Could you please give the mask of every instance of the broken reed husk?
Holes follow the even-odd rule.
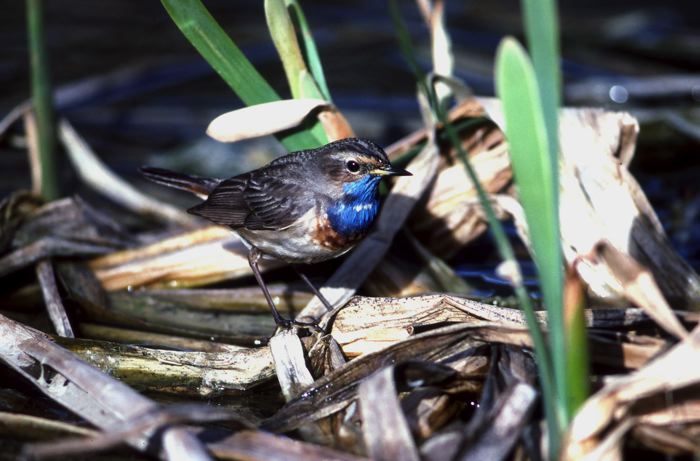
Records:
[[[148,286],[165,287],[186,287],[206,284],[228,279],[252,274],[247,259],[247,251],[240,239],[229,230],[216,226],[208,227],[176,236],[140,249],[130,250],[94,260],[91,264],[96,276],[107,290],[116,290],[132,287]],[[268,267],[280,265],[274,261],[264,266]]]
[[[330,335],[298,337],[295,331],[276,335],[269,346],[250,348],[227,343],[260,344],[275,330],[260,296],[248,289],[166,291],[162,288],[194,286],[249,275],[245,252],[233,256],[221,247],[236,239],[225,229],[208,228],[144,247],[145,237],[131,238],[118,227],[83,210],[78,201],[71,199],[39,207],[28,200],[0,219],[0,276],[14,275],[35,265],[45,296],[59,334],[69,324],[81,337],[90,336],[104,341],[56,339],[89,362],[148,392],[205,396],[245,394],[277,376],[288,404],[265,421],[265,428],[295,428],[305,442],[254,430],[239,431],[206,446],[215,456],[251,459],[361,459],[349,453],[380,459],[456,458],[467,459],[541,458],[540,420],[533,416],[537,378],[521,312],[448,295],[407,298],[356,298],[323,319]],[[584,311],[593,351],[593,379],[603,387],[586,408],[588,418],[575,422],[567,447],[577,460],[616,456],[628,438],[669,455],[698,451],[694,435],[700,420],[696,369],[683,366],[697,356],[697,333],[686,333],[699,317],[670,308],[697,306],[699,280],[667,243],[656,216],[625,168],[633,151],[637,123],[620,115],[580,110],[566,133],[565,149],[579,149],[591,158],[571,161],[576,181],[566,178],[561,187],[573,197],[562,219],[572,226],[562,244],[595,296],[616,303],[632,300],[645,309],[597,309]],[[399,184],[389,197],[383,229],[331,281],[337,299],[346,300],[358,289],[387,248],[412,206],[410,248],[419,255],[416,274],[409,273],[406,257],[380,261],[366,289],[374,294],[406,295],[428,291],[467,292],[450,268],[431,253],[447,258],[486,229],[482,213],[462,167],[443,146],[439,125],[410,135],[389,149],[392,159],[424,152],[413,165],[420,173],[417,188]],[[166,457],[209,458],[192,434],[170,427],[174,424],[212,422],[201,413],[238,421],[234,414],[214,408],[157,408],[65,353],[43,335],[29,336],[10,348],[0,348],[3,360],[56,400],[103,429],[81,448],[88,451],[126,441],[141,449],[146,442],[157,445],[161,427]],[[509,198],[518,228],[526,236],[510,186],[511,173],[501,133],[472,99],[458,104],[452,119],[487,192],[509,194],[493,199],[500,206]],[[431,33],[435,72],[450,76],[453,62],[444,22],[444,2],[418,1]],[[307,315],[321,315],[308,294],[282,288],[273,296],[288,316],[308,303]],[[304,90],[304,72],[312,74],[326,100],[331,100],[305,33],[303,37],[309,68],[290,77],[294,91]],[[352,133],[339,111],[332,107],[317,115],[331,140]],[[305,25],[297,1],[270,1],[286,19],[286,33]],[[627,226],[615,230],[604,202],[612,189]],[[24,454],[66,454],[81,447],[68,439],[60,448],[38,445]],[[192,221],[151,202],[150,212],[186,226]],[[205,33],[206,13],[184,23],[190,36]],[[119,201],[124,190],[113,183],[95,184],[97,189]],[[120,203],[133,210],[144,203],[128,194]],[[437,86],[438,100],[447,100],[451,89],[441,81]],[[602,224],[590,242],[577,233],[589,231],[591,223]],[[97,280],[77,262],[100,255],[91,265]],[[655,328],[654,321],[681,340],[679,344]],[[65,291],[51,283],[53,263]],[[89,150],[75,151],[83,164],[90,164]],[[72,428],[53,428],[41,421],[47,432],[71,433]],[[28,422],[6,417],[16,432]],[[23,333],[2,334],[5,346]],[[142,412],[122,403],[125,393]],[[109,178],[100,167],[87,176]],[[13,315],[33,316],[15,305]],[[171,449],[179,445],[193,448],[183,454]],[[386,427],[396,428],[395,437],[386,439]],[[426,182],[429,190],[414,208]],[[638,370],[619,381],[617,374]],[[3,328],[13,324],[0,317]],[[98,394],[106,388],[117,395]],[[618,158],[624,167],[614,171]],[[399,203],[403,192],[410,200]]]
[[[42,292],[49,316],[59,336],[72,338],[75,337],[73,330],[62,302],[58,290],[54,269],[51,260],[47,261],[40,261],[36,267],[37,276]]]
[[[205,396],[210,395],[237,394],[269,380],[274,376],[274,366],[269,349],[265,347],[255,348],[233,348],[220,352],[183,351],[156,349],[130,345],[123,345],[101,341],[79,340],[66,341],[58,339],[59,343],[78,356],[82,357],[94,366],[136,389],[183,395]]]
[[[421,371],[426,365],[397,368],[402,372],[413,369],[409,383],[420,383],[417,388],[401,398],[425,408],[405,423],[427,441],[420,450],[431,450],[437,440],[432,440],[450,420],[448,408],[465,407],[464,396],[480,394],[489,370],[497,368],[490,350],[494,343],[511,344],[519,348],[530,343],[521,312],[453,296],[431,295],[403,299],[385,298],[355,298],[338,313],[331,325],[332,342],[319,343],[313,356],[333,357],[332,347],[338,347],[346,356],[357,357],[344,365],[344,360],[315,362],[336,364],[314,369],[311,389],[307,378],[289,395],[292,400],[283,410],[264,424],[269,429],[293,428],[300,424],[310,428],[309,418],[320,422],[321,433],[304,431],[309,440],[323,440],[337,447],[346,447],[349,439],[376,445],[368,432],[358,433],[347,440],[349,428],[345,422],[341,423],[346,439],[340,438],[319,419],[330,416],[335,421],[346,421],[340,415],[352,410],[359,383],[373,372],[381,370],[388,361],[418,360],[449,365],[461,378],[456,381],[430,367],[427,375]],[[151,392],[199,395],[235,395],[271,380],[275,374],[275,363],[286,363],[286,346],[275,359],[268,348],[243,348],[221,344],[214,351],[193,351],[197,343],[188,343],[184,336],[182,341],[158,346],[182,348],[176,351],[80,340],[61,339],[64,345],[94,365],[118,377],[131,386]],[[632,369],[645,366],[667,343],[637,335],[620,341],[619,334],[606,336],[606,332],[632,327],[638,330],[651,325],[651,320],[638,309],[597,309],[586,311],[587,325],[591,328],[594,363],[617,369]],[[515,432],[522,431],[529,415],[526,383],[515,382],[509,387],[494,391],[494,415],[512,413],[514,420],[494,419],[486,427],[509,427]],[[466,431],[478,454],[496,449],[489,434]],[[226,310],[226,296],[234,291],[222,290],[213,292],[215,300],[193,311]],[[133,293],[135,298],[166,300],[171,306],[177,292]],[[93,296],[92,303],[111,301],[132,293],[113,293],[102,298]],[[183,298],[196,304],[202,300],[195,290],[183,290]],[[288,370],[290,382],[296,382],[303,370],[297,367],[283,367]],[[464,436],[448,439],[455,450],[464,444]],[[173,313],[164,311],[152,318],[158,323]],[[314,341],[312,337],[296,344],[308,350]],[[509,404],[526,411],[516,414],[508,411]],[[685,322],[697,322],[697,317],[687,313],[684,317]],[[152,340],[157,344],[158,336],[143,334],[144,341]],[[227,313],[232,316],[245,315],[235,308]],[[220,323],[218,333],[225,337],[226,327]],[[685,408],[692,410],[694,401],[691,395]],[[139,332],[133,331],[125,339],[138,337]],[[436,329],[447,322],[458,324]]]
[[[493,433],[526,434],[532,403],[532,373],[509,370],[513,360],[532,363],[528,354],[520,356],[501,344],[529,346],[521,312],[443,295],[402,300],[355,298],[333,318],[324,319],[331,327],[331,336],[315,343],[313,337],[300,341],[292,334],[271,351],[226,344],[232,342],[253,345],[275,329],[260,298],[244,290],[166,292],[153,287],[188,287],[250,274],[242,249],[227,229],[209,227],[141,247],[120,228],[73,198],[39,207],[23,200],[3,204],[2,239],[4,275],[49,259],[106,254],[90,263],[100,283],[73,276],[63,263],[56,264],[65,289],[80,307],[77,326],[81,334],[132,345],[61,339],[86,359],[139,388],[151,391],[200,395],[235,394],[268,381],[277,371],[290,404],[267,422],[266,427],[303,427],[302,438],[380,457],[387,448],[412,456],[447,448],[462,457],[505,456],[515,442],[503,439],[495,444]],[[434,171],[429,154],[413,164],[430,182],[430,190],[409,220],[414,234],[428,248],[413,247],[429,265],[416,278],[406,277],[404,260],[381,262],[371,292],[416,293],[432,288],[441,291],[465,291],[430,253],[448,256],[484,231],[484,220],[460,164],[456,168],[452,152],[443,152]],[[609,370],[644,370],[670,343],[642,334],[613,335],[606,328],[651,328],[651,319],[638,309],[586,310],[594,365]],[[469,100],[460,103],[450,115],[487,191],[510,193],[510,171],[502,135],[492,123],[484,120],[481,105]],[[675,274],[693,282],[679,287],[662,280],[659,287],[665,296],[693,303],[698,279],[667,245],[652,209],[625,170],[608,182],[625,184],[620,201],[630,197],[643,225],[633,228],[636,243],[645,251],[655,247],[659,254],[642,263],[653,265],[670,260]],[[571,133],[590,128],[592,166],[573,165],[593,176],[616,154],[628,163],[636,135],[636,125],[624,116],[581,110]],[[408,430],[394,447],[379,446],[371,424],[359,431],[356,426],[358,405],[374,419],[371,409],[376,397],[358,401],[355,394],[360,382],[372,384],[374,380],[397,391],[377,394],[368,386],[366,396],[378,395],[416,412],[377,414],[374,422],[391,421]],[[591,271],[596,264],[615,268],[602,254],[588,253],[572,233],[582,277],[597,296],[618,302],[640,286],[627,284],[622,293],[609,289],[620,285],[620,271]],[[646,425],[632,436],[667,451],[689,449],[680,433],[669,434],[669,413],[652,407],[633,414]],[[467,407],[466,396],[481,394],[480,406],[472,422],[455,432],[439,432],[452,421],[450,409]],[[426,149],[432,134],[425,130],[412,134],[388,149],[392,158]],[[338,293],[341,300],[350,296],[369,272],[352,264],[336,277],[334,284],[351,287]],[[690,428],[697,421],[695,397],[678,391],[676,409],[685,412],[680,420]],[[309,294],[288,296],[283,289],[277,303],[294,311],[308,303]],[[615,446],[630,429],[629,420],[616,420],[616,429],[601,447]],[[386,250],[395,229],[385,232],[368,252],[376,257]],[[385,219],[397,226],[414,203],[405,203]],[[658,307],[660,297],[647,291],[632,299]],[[572,189],[596,192],[583,174]],[[421,358],[418,364],[385,368],[386,362]],[[666,329],[684,337],[679,323],[667,315]],[[674,311],[686,326],[698,321],[693,315]],[[437,363],[459,373],[457,381],[433,366]],[[310,370],[306,370],[305,349],[309,350]],[[223,246],[240,249],[238,255],[225,250]],[[400,374],[410,371],[415,379],[407,380]],[[494,430],[479,431],[477,423]],[[407,192],[417,197],[421,188]],[[594,205],[591,219],[599,218]],[[427,379],[444,375],[444,381]],[[151,290],[134,290],[145,285]]]
[[[648,269],[654,277],[664,297],[679,308],[697,310],[700,302],[700,278],[670,245],[657,216],[640,187],[626,167],[633,155],[639,128],[637,120],[628,113],[589,108],[563,108],[560,113],[561,153],[560,160],[560,216],[563,253],[567,263],[574,266],[594,297],[608,303],[622,302],[626,297],[626,290],[621,289],[617,274],[605,261],[591,256],[600,242],[606,242],[624,255],[628,256]],[[491,118],[502,127],[503,123],[502,107],[496,99],[478,98]],[[526,227],[521,221],[522,215],[517,211],[512,214],[523,242],[528,242]]]
[[[140,290],[105,292],[96,278],[88,268],[74,264],[63,264],[58,269],[66,290],[82,309],[84,318],[91,321],[141,329],[146,328],[158,333],[170,333],[180,336],[255,345],[275,331],[275,322],[269,314],[269,308],[258,288],[203,290]],[[287,315],[300,310],[311,297],[308,293],[300,292],[289,286],[273,284],[269,289],[281,312]]]
[[[15,194],[2,202],[0,206],[3,216],[0,226],[0,249],[3,253],[0,257],[0,277],[7,275],[51,258],[72,257],[77,258],[104,254],[134,243],[134,239],[126,236],[122,229],[110,219],[95,210],[78,198],[65,198],[41,206],[30,197],[22,194]]]
[[[188,337],[176,336],[172,333],[168,334],[102,325],[91,323],[80,323],[79,327],[83,338],[117,343],[144,346],[154,348],[190,351],[209,352],[235,352],[245,348],[245,347],[202,339],[195,339]]]
[[[203,351],[196,350],[201,341],[191,341],[184,337],[175,342],[159,343],[161,335],[121,328],[115,329],[87,324],[85,335],[102,335],[101,339],[121,341],[142,336],[144,345],[153,340],[150,348],[84,340],[61,339],[60,343],[97,366],[138,388],[152,391],[190,393],[197,395],[234,392],[250,388],[274,376],[273,356],[268,348],[252,348],[212,343]],[[388,348],[408,347],[415,353],[416,334],[421,331],[430,331],[441,325],[455,322],[454,328],[473,329],[471,340],[486,345],[487,339],[479,339],[480,335],[495,334],[498,341],[518,345],[530,343],[524,330],[525,321],[520,311],[447,295],[428,295],[400,299],[356,297],[338,312],[332,324],[331,336],[344,355],[351,358],[375,354],[379,365]],[[638,309],[597,309],[585,311],[586,324],[591,331],[591,343],[594,348],[594,363],[618,368],[635,369],[644,365],[664,348],[668,343],[640,335],[623,338],[606,335],[606,331],[615,331],[621,328],[643,328],[652,321]],[[513,337],[501,337],[499,333],[490,333],[495,327],[515,332]],[[224,337],[226,329],[222,328],[212,334]],[[289,397],[302,393],[298,385]],[[308,348],[314,338],[307,338],[303,344]],[[344,368],[341,360],[331,369]],[[184,350],[161,350],[162,346]],[[690,315],[691,322],[699,321]]]
[[[4,316],[0,316],[0,332],[4,340],[0,345],[0,358],[16,372],[20,374],[50,398],[62,404],[103,430],[110,430],[123,419],[128,419],[156,408],[156,403],[142,396],[126,385],[112,378],[80,360],[74,355],[54,343],[44,334],[21,325]],[[199,441],[190,434],[175,426],[166,430],[181,446],[181,450],[194,458],[204,451]],[[144,431],[130,437],[125,441],[138,450],[146,450],[151,433]],[[167,453],[174,447],[170,444],[163,444]]]
[[[700,327],[695,327],[692,333],[672,348],[641,369],[608,383],[586,402],[574,419],[568,433],[569,440],[565,447],[564,459],[597,459],[620,450],[624,433],[631,429],[633,422],[639,415],[635,413],[647,397],[665,393],[667,397],[675,391],[693,386],[696,390],[700,381],[700,371],[695,367],[688,367],[681,364],[694,362],[700,352]],[[612,426],[620,429],[603,434],[603,429]],[[669,421],[662,418],[659,425],[664,427]],[[685,409],[690,410],[693,404]],[[691,397],[696,403],[698,399]],[[695,415],[696,421],[700,415]]]

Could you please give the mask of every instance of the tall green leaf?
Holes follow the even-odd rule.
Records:
[[[558,175],[557,153],[558,149],[558,110],[560,106],[561,80],[561,73],[559,63],[559,36],[557,10],[555,0],[522,0],[527,41],[540,91],[540,96],[550,149],[550,159],[553,163],[554,178],[556,179]]]
[[[293,98],[301,98],[305,96],[302,91],[300,80],[302,71],[306,70],[306,66],[297,39],[293,24],[290,18],[283,0],[265,0],[264,3],[265,14],[268,27],[274,44],[282,61],[283,66],[292,94]],[[320,90],[316,94],[307,96],[316,99],[320,97]]]
[[[293,97],[298,98],[325,99],[308,70],[298,42],[295,28],[286,6],[283,0],[265,0],[264,4],[267,23],[271,36],[282,62]],[[324,145],[328,140],[324,129],[320,122],[316,122],[311,129],[311,133]]]
[[[331,96],[326,81],[319,53],[302,9],[298,0],[285,0],[291,19],[300,35],[307,64],[315,81],[325,100],[331,102]]]
[[[525,51],[517,41],[507,37],[499,45],[496,62],[496,83],[497,93],[503,104],[506,136],[508,140],[512,166],[520,200],[524,209],[548,317],[550,337],[550,349],[553,363],[557,401],[558,423],[561,429],[569,418],[566,355],[562,307],[563,274],[558,221],[558,184],[555,171],[558,164],[552,161],[549,140],[535,72]]]
[[[199,0],[160,0],[175,23],[190,42],[246,105],[252,105],[279,100],[279,95],[258,72]],[[280,134],[279,138],[288,150],[299,150],[317,147],[324,142],[311,134],[308,129],[304,128],[297,132]]]
[[[556,0],[522,0],[525,24],[525,31],[540,92],[540,99],[549,145],[549,154],[552,165],[551,177],[554,184],[559,184],[558,173],[559,163],[558,118],[561,96],[561,80],[558,17]],[[565,323],[562,321],[563,333],[552,337],[553,347],[562,348],[567,356],[577,360],[565,360],[569,402],[565,423],[569,421],[589,390],[587,377],[580,371],[589,369],[579,363],[588,357],[587,350],[578,350],[586,347],[585,323],[579,322]],[[558,193],[553,198],[556,208],[559,208]],[[560,363],[558,369],[562,368],[565,363]],[[551,293],[550,297],[559,296]]]

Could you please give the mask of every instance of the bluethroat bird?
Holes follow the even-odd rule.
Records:
[[[221,225],[227,226],[239,234],[249,250],[248,260],[254,275],[263,292],[277,325],[287,327],[291,324],[310,325],[284,319],[278,312],[260,273],[258,262],[263,257],[275,258],[291,264],[319,262],[340,256],[352,249],[369,231],[379,211],[378,187],[382,177],[411,175],[408,171],[392,166],[382,148],[367,139],[349,138],[330,143],[319,148],[295,152],[281,157],[258,169],[225,180],[192,176],[152,167],[144,167],[140,170],[146,178],[156,183],[191,192],[206,200],[186,211]],[[330,305],[300,271],[300,276],[330,310]]]

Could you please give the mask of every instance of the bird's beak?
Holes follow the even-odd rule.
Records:
[[[412,176],[412,173],[404,169],[392,166],[389,166],[389,168],[383,169],[378,168],[371,171],[370,170],[370,174],[381,176]]]

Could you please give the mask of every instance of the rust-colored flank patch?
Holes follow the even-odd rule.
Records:
[[[315,243],[333,251],[344,249],[350,244],[357,240],[356,236],[344,237],[334,230],[327,215],[317,220],[316,228],[312,238]]]

